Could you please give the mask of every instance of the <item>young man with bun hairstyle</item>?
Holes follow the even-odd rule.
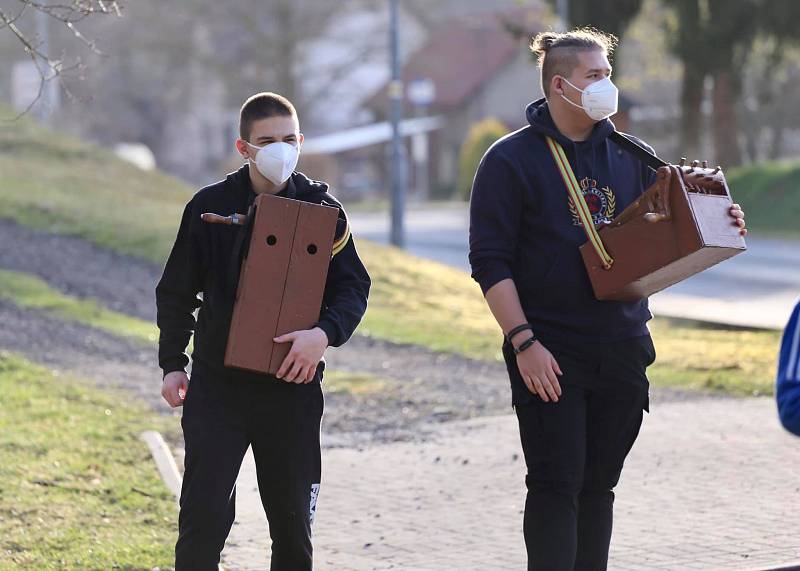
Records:
[[[304,571],[312,569],[311,527],[320,486],[320,424],[323,408],[321,385],[324,368],[323,354],[328,346],[339,346],[349,339],[366,310],[370,279],[357,254],[345,213],[324,182],[313,181],[295,170],[303,140],[294,106],[285,98],[273,93],[259,93],[249,98],[240,109],[240,136],[234,146],[247,163],[223,180],[198,191],[185,207],[175,243],[156,290],[157,322],[160,329],[159,362],[164,374],[162,396],[173,407],[183,406],[182,425],[186,447],[185,468],[180,501],[179,534],[176,546],[176,571],[216,571],[225,542],[234,520],[236,480],[246,449],[251,445],[257,468],[258,487],[272,539],[271,571]],[[291,350],[274,376],[227,368],[223,365],[247,227],[201,222],[201,213],[227,215],[246,213],[258,194],[263,193],[340,208],[319,321],[311,329],[288,333],[275,339],[276,343],[291,343]],[[186,350],[191,334],[195,334],[191,382],[186,371],[189,360]]]
[[[563,174],[572,169],[594,225],[605,224],[643,193],[655,180],[654,172],[607,138],[615,129],[608,117],[617,111],[617,89],[610,79],[612,69],[608,59],[617,38],[592,29],[578,29],[565,33],[544,32],[534,38],[530,47],[539,58],[544,97],[526,108],[529,125],[496,141],[483,158],[474,179],[471,201],[470,258],[473,274],[506,338],[503,346],[527,469],[527,497],[523,525],[530,570],[606,569],[611,535],[614,492],[625,459],[636,438],[649,403],[646,370],[656,356],[646,322],[651,318],[647,300],[628,302],[596,300],[578,248],[588,239],[577,206],[568,195]],[[743,214],[737,206],[731,210],[732,223],[744,228]]]

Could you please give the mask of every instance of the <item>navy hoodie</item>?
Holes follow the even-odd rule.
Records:
[[[596,223],[616,216],[655,181],[655,173],[608,138],[615,128],[609,119],[598,122],[588,140],[574,143],[558,131],[551,117],[546,100],[540,99],[526,108],[529,125],[498,140],[483,157],[473,183],[470,220],[470,260],[473,277],[485,292],[501,280],[513,278],[525,315],[545,344],[548,339],[578,343],[612,342],[649,334],[646,323],[651,317],[646,300],[634,302],[599,301],[595,297],[579,251],[587,236],[570,204],[566,187],[546,142],[547,135],[560,143],[581,186]]]
[[[194,332],[194,370],[203,368],[216,373],[224,371],[230,376],[251,376],[256,373],[223,369],[223,361],[232,315],[243,248],[250,241],[245,239],[249,227],[205,223],[200,220],[201,213],[211,212],[223,215],[246,213],[256,196],[250,181],[248,164],[223,180],[198,191],[185,208],[176,240],[156,289],[157,323],[160,329],[159,350],[159,363],[164,373],[185,370],[189,360],[186,350],[190,337]],[[331,260],[325,286],[320,318],[317,324],[327,334],[330,346],[339,346],[349,339],[365,312],[370,285],[370,278],[357,253],[344,211],[338,201],[327,192],[327,184],[311,180],[298,171],[291,175],[288,185],[278,196],[339,207],[339,219],[336,231],[336,240],[346,240],[345,245]],[[196,321],[193,313],[199,307]]]

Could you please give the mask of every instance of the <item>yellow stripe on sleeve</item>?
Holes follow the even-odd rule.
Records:
[[[333,257],[344,249],[348,242],[351,236],[351,234],[349,222],[346,222],[346,226],[345,231],[343,235],[340,239],[335,241],[333,245],[331,257]]]

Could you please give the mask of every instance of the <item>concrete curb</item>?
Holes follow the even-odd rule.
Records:
[[[145,431],[139,435],[140,439],[146,443],[156,464],[162,479],[178,502],[180,498],[182,479],[173,455],[160,433],[156,431]],[[226,571],[222,564],[218,564],[218,571]]]
[[[175,498],[176,502],[179,501],[182,482],[182,478],[178,469],[174,458],[168,446],[159,432],[150,430],[140,434],[140,439],[146,443],[155,462],[162,479]]]
[[[781,331],[788,320],[797,298],[795,292],[762,297],[752,300],[726,300],[706,298],[698,296],[666,292],[655,293],[650,299],[650,309],[655,316],[661,317],[686,319],[703,323],[724,325],[754,329]]]

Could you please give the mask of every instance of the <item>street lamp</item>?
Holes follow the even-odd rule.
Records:
[[[392,245],[403,247],[405,243],[403,224],[406,180],[406,161],[405,150],[400,129],[403,112],[403,83],[401,77],[399,45],[399,27],[398,0],[389,0],[391,72],[391,80],[388,91],[391,108],[392,142],[392,154],[391,230],[390,240]]]

